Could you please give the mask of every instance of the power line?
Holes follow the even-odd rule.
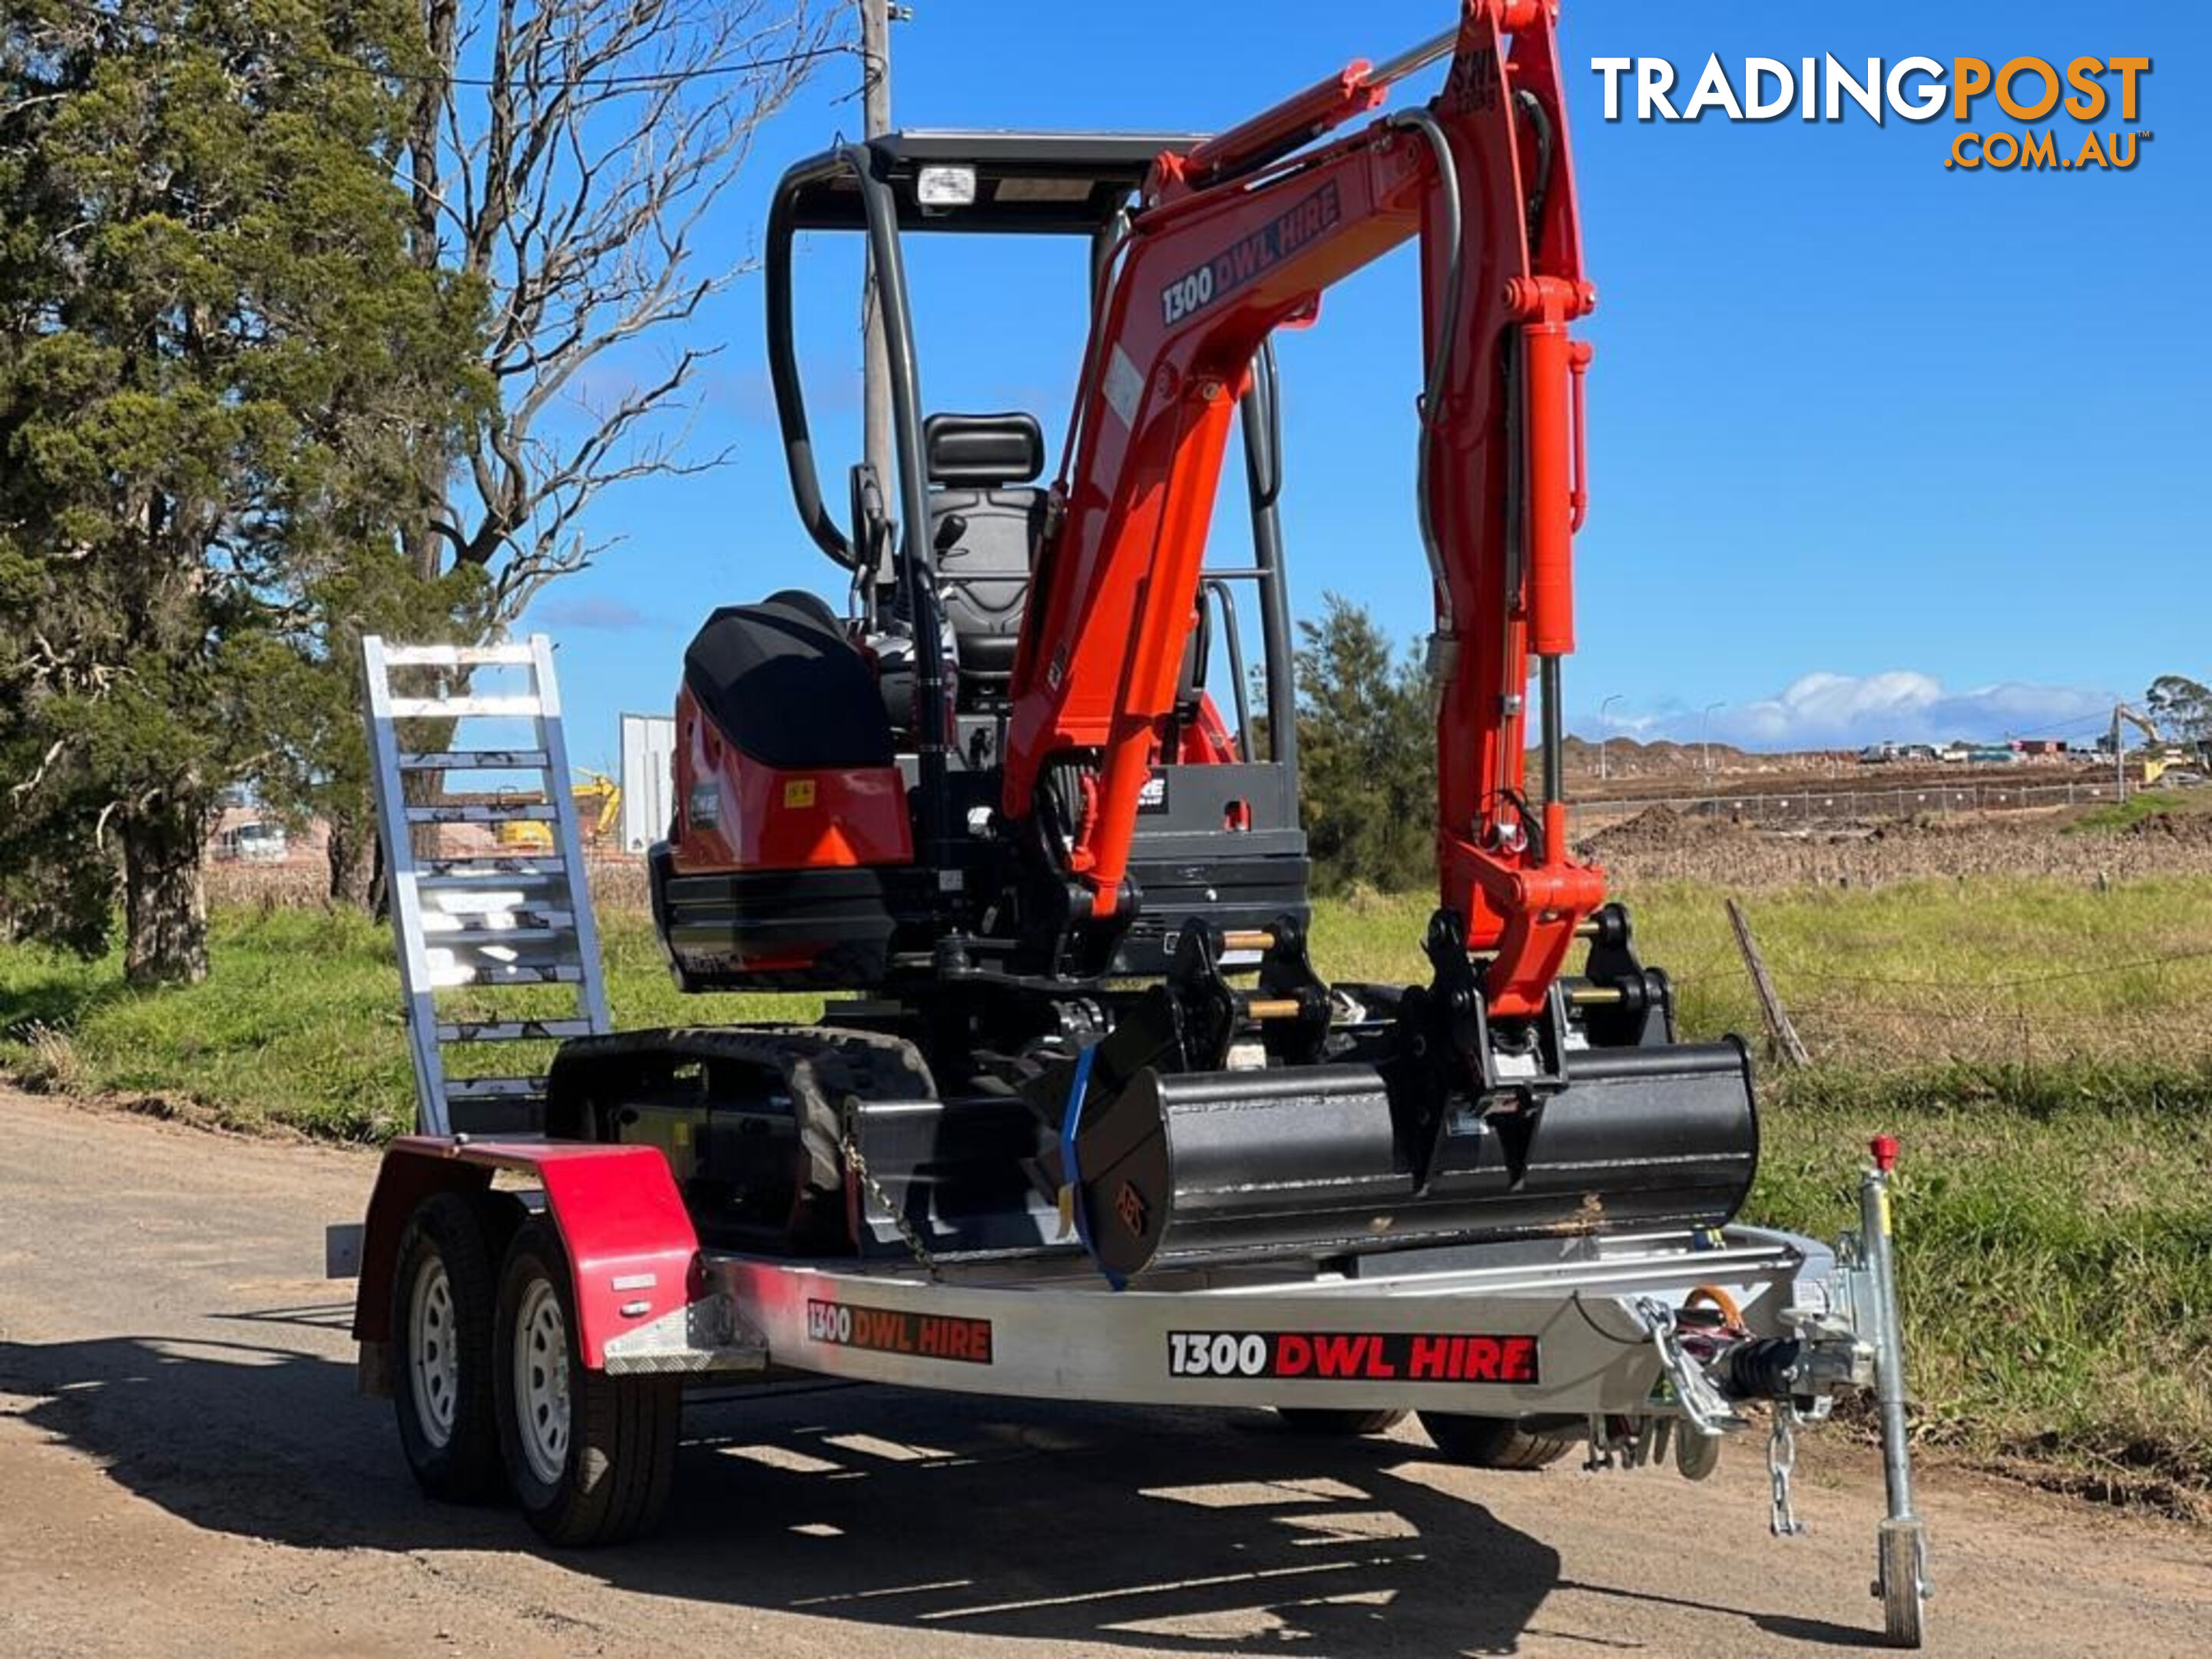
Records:
[[[843,42],[742,61],[683,70],[581,76],[561,81],[567,87],[609,91],[649,90],[784,67],[854,52],[853,46]],[[301,58],[292,67],[357,74],[385,82],[494,90],[517,85],[517,79],[412,71],[334,56]],[[216,39],[191,31],[136,25],[128,31],[136,37],[200,47],[220,53],[243,50],[251,43]],[[79,0],[57,0],[63,9],[91,23],[123,26],[126,20]]]

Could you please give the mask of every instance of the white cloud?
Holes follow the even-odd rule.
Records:
[[[1860,677],[1820,671],[1803,675],[1775,696],[1715,708],[1710,719],[1712,738],[1760,750],[1856,747],[1881,741],[1942,743],[1952,739],[2001,740],[2010,736],[2062,736],[2078,739],[2092,734],[2112,707],[2112,693],[2091,688],[2009,682],[1959,691],[1950,690],[1935,676],[1912,670],[1893,670]],[[1672,703],[1645,713],[1616,716],[1601,722],[1605,729],[1648,740],[1660,737],[1694,742],[1703,734],[1703,712]]]
[[[653,618],[622,599],[603,595],[580,595],[542,599],[532,607],[529,620],[532,624],[547,627],[613,631],[629,631],[650,625]]]

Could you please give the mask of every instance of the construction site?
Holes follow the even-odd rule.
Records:
[[[1816,672],[1687,714],[1680,650],[1638,642],[1631,729],[1572,678],[1583,656],[1680,597],[1592,599],[1659,562],[1596,530],[1617,452],[1630,502],[1653,500],[1635,423],[1599,418],[1608,368],[1694,327],[1598,285],[1627,132],[1570,137],[1608,62],[1560,0],[1406,0],[1418,26],[1336,68],[1276,43],[1243,92],[1152,87],[1115,122],[1005,124],[972,68],[927,82],[954,127],[891,120],[889,31],[971,47],[976,27],[894,7],[538,6],[306,19],[255,2],[234,18],[105,6],[11,22],[0,179],[29,224],[0,431],[21,473],[0,496],[0,1639],[8,1653],[1494,1653],[2183,1655],[2212,1609],[2212,1049],[2196,1012],[2212,989],[2212,694],[2137,632],[2096,669],[2150,690]],[[700,583],[592,574],[656,570],[604,491],[765,544]],[[1390,513],[1299,490],[1318,406],[1359,411],[1328,463],[1389,436]],[[745,410],[746,490],[669,415],[720,398]],[[994,331],[978,297],[1056,251],[1068,292]],[[1405,392],[1385,420],[1363,309],[1388,279]],[[715,383],[704,315],[744,329],[758,374]],[[992,380],[976,365],[1062,305],[1072,327]],[[1958,109],[2020,77],[1955,60]],[[631,714],[644,642],[670,705]],[[1307,351],[1336,328],[1356,343],[1350,374]],[[708,235],[740,248],[723,276],[690,263]],[[1851,626],[1795,618],[1817,651]]]

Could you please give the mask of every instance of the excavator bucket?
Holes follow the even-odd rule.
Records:
[[[1447,1125],[1434,1166],[1423,1182],[1380,1071],[1359,1065],[1176,1075],[1146,1070],[1109,1101],[1086,1112],[1076,1139],[1078,1184],[1091,1249],[1103,1269],[1121,1278],[1206,1262],[1352,1256],[1379,1250],[1601,1233],[1718,1228],[1735,1216],[1754,1178],[1758,1140],[1747,1055],[1734,1043],[1589,1052],[1577,1057],[1567,1085],[1532,1105],[1498,1112],[1462,1111]]]

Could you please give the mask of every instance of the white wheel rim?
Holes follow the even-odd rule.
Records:
[[[417,1269],[410,1295],[409,1351],[413,1399],[418,1425],[426,1441],[434,1449],[443,1449],[451,1440],[457,1411],[459,1372],[456,1316],[450,1279],[441,1257],[428,1256]]]
[[[542,1279],[533,1282],[521,1301],[515,1326],[514,1388],[522,1449],[532,1473],[548,1486],[560,1484],[565,1472],[570,1433],[568,1352],[564,1320],[557,1292],[550,1283]]]

